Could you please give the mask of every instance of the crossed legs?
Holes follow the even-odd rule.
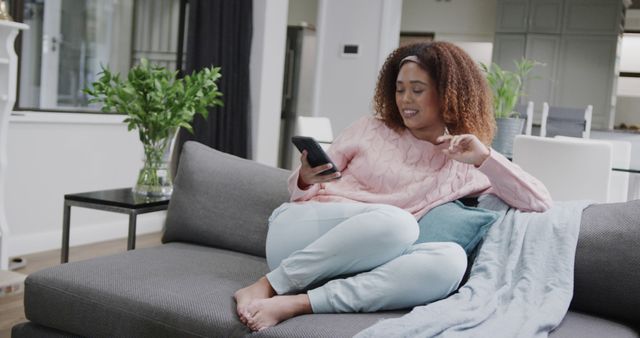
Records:
[[[466,267],[466,256],[462,248],[452,243],[426,243],[411,246],[418,236],[418,227],[414,217],[405,211],[392,206],[355,203],[321,203],[291,204],[287,203],[275,210],[270,219],[269,233],[267,239],[267,260],[272,271],[253,284],[236,292],[237,312],[242,322],[255,331],[269,327],[294,316],[306,313],[337,312],[369,312],[384,309],[395,309],[423,304],[443,297],[457,288]],[[353,275],[352,277],[332,279],[343,275]]]

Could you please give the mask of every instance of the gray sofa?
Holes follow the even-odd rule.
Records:
[[[317,314],[300,316],[258,333],[252,333],[236,318],[233,292],[265,274],[268,270],[264,257],[268,217],[273,209],[289,198],[286,186],[287,171],[269,167],[219,152],[194,142],[188,142],[184,147],[175,183],[175,189],[168,211],[162,245],[93,259],[65,264],[34,273],[26,279],[24,301],[27,322],[14,326],[11,337],[236,337],[349,337],[381,319],[401,316],[407,311],[345,314]],[[638,337],[639,329],[631,324],[640,321],[640,200],[625,203],[593,205],[584,211],[575,264],[575,292],[570,311],[551,337]]]

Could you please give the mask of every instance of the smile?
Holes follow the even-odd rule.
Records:
[[[402,111],[402,115],[407,118],[410,118],[416,116],[418,112],[418,110],[405,109]]]

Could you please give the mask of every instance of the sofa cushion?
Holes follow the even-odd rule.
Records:
[[[40,271],[30,275],[25,282],[25,312],[27,319],[36,324],[82,336],[93,337],[216,337],[245,336],[251,332],[237,319],[233,294],[236,290],[252,283],[268,271],[265,258],[213,248],[184,243],[169,243],[157,247],[140,249],[89,260],[69,263]],[[263,331],[278,337],[348,337],[384,318],[399,316],[404,312],[382,312],[373,314],[325,315],[310,315],[293,318],[272,329]]]
[[[301,337],[325,337],[329,338],[342,337],[351,337],[355,331],[368,322],[380,319],[380,314],[374,313],[372,314],[346,314],[342,315],[332,314],[323,314],[302,316],[282,323],[274,327],[257,333],[253,333],[250,337],[266,338]],[[603,337],[612,338],[639,338],[638,332],[627,326],[601,318],[573,312],[569,312],[557,329],[550,333],[549,338],[599,338]],[[80,336],[74,335],[29,322],[16,325],[12,329],[12,338],[80,338]],[[403,315],[399,312],[385,314],[386,319]],[[356,326],[351,323],[355,318]]]
[[[420,232],[416,243],[433,242],[454,242],[460,245],[469,256],[471,254],[490,227],[499,217],[499,213],[491,210],[475,207],[466,206],[461,202],[456,200],[451,202],[445,203],[432,209],[418,221]]]
[[[583,338],[638,338],[639,336],[637,331],[627,325],[586,314],[569,311],[563,320],[557,328],[549,334],[549,338],[574,338],[578,337]]]
[[[172,197],[167,212],[166,227],[163,238],[163,242],[181,241],[234,250],[264,257],[268,218],[272,211],[289,198],[286,180],[290,172],[220,152],[196,142],[191,141],[184,144],[182,151]]]
[[[82,338],[84,337],[58,330],[39,325],[31,322],[23,322],[12,327],[11,334],[11,338],[78,338]]]
[[[178,337],[225,336],[230,332],[243,331],[244,327],[234,316],[232,295],[235,290],[267,273],[265,259],[256,256],[184,243],[170,243],[161,246],[130,251],[121,254],[65,264],[31,274],[25,281],[25,315],[30,321],[53,328],[88,337]]]
[[[599,315],[632,323],[640,323],[640,200],[623,203],[605,204],[596,204],[589,207],[583,212],[575,260],[574,293],[571,308],[578,311]]]

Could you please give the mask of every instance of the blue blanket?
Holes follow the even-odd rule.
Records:
[[[551,209],[543,213],[533,213],[523,212],[510,208],[496,197],[489,195],[482,197],[478,206],[500,212],[501,216],[493,225],[487,235],[471,270],[469,280],[456,293],[445,299],[426,305],[416,307],[403,317],[383,320],[357,334],[357,338],[374,337],[546,337],[562,320],[566,313],[573,294],[573,276],[574,258],[582,212],[589,202],[585,201],[555,202]]]

